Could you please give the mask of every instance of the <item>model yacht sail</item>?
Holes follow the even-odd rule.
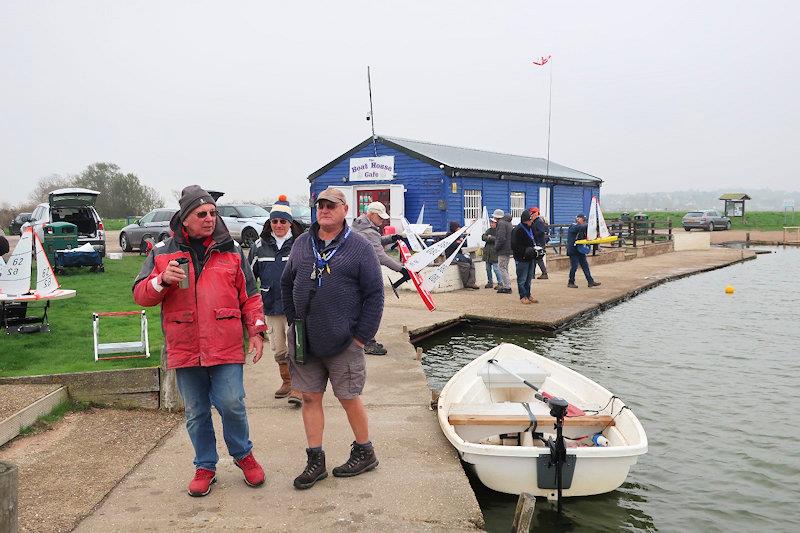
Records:
[[[609,230],[605,221],[597,198],[593,196],[591,202],[589,217],[587,221],[587,238],[575,241],[576,244],[585,244],[589,245],[594,244],[610,243],[618,240],[618,236],[611,236]]]

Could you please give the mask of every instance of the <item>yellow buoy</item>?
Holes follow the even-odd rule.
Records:
[[[728,285],[725,289],[725,293],[728,294],[733,294],[734,292],[734,287],[730,285]]]

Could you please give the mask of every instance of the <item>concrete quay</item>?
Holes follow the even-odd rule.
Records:
[[[429,410],[430,392],[408,335],[419,335],[466,316],[557,330],[663,282],[755,258],[750,250],[713,249],[670,253],[623,262],[595,265],[591,271],[603,285],[589,290],[579,271],[579,289],[567,289],[567,271],[552,271],[549,280],[534,280],[533,294],[541,303],[523,306],[514,294],[501,296],[488,289],[436,294],[437,310],[429,314],[415,294],[404,290],[399,301],[388,291],[383,322],[377,338],[389,349],[389,356],[368,356],[368,378],[364,396],[370,416],[371,436],[381,463],[375,471],[351,479],[327,478],[308,491],[295,491],[290,483],[305,465],[304,437],[300,413],[271,395],[279,384],[276,367],[268,352],[259,364],[246,368],[246,390],[254,451],[267,470],[267,483],[256,490],[245,485],[239,470],[221,450],[217,485],[206,498],[189,498],[184,489],[192,474],[192,447],[182,425],[176,428],[76,528],[77,532],[233,530],[296,531],[338,530],[355,531],[473,531],[483,527],[482,515],[456,454],[441,433],[434,413]],[[327,418],[325,444],[329,470],[346,459],[352,437],[344,413],[330,393],[326,397]],[[218,430],[218,445],[222,451],[222,435]]]

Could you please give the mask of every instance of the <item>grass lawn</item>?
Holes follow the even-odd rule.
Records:
[[[784,223],[784,212],[754,212],[746,212],[746,220],[744,222],[738,217],[732,219],[732,230],[759,230],[763,231],[778,230],[782,230]],[[649,215],[651,221],[655,221],[659,227],[666,226],[668,218],[672,218],[673,227],[680,228],[682,218],[688,211],[651,211],[645,213]],[[800,216],[796,216],[793,223],[791,212],[788,216],[786,225],[800,225]],[[618,219],[621,213],[617,212],[604,212],[604,215],[607,220]],[[637,214],[632,212],[631,215]]]
[[[105,260],[105,273],[89,273],[88,268],[70,269],[58,278],[63,289],[74,289],[78,292],[73,299],[52,301],[48,313],[51,332],[4,336],[0,340],[0,376],[34,375],[125,368],[156,366],[160,363],[160,351],[163,340],[160,322],[160,307],[147,308],[151,357],[147,359],[128,359],[116,361],[94,361],[92,338],[92,313],[107,311],[132,311],[142,309],[133,301],[131,287],[134,279],[140,268],[144,257],[129,256],[119,260]],[[139,316],[100,318],[100,342],[139,341]],[[41,315],[41,303],[29,304],[29,316]]]
[[[110,231],[116,231],[120,230],[125,226],[129,224],[126,219],[103,218],[104,229]]]

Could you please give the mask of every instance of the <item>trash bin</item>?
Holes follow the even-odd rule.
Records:
[[[637,213],[633,218],[635,230],[638,235],[646,235],[649,228],[649,215],[642,213]]]
[[[64,222],[54,222],[44,226],[43,230],[44,234],[44,241],[43,243],[45,252],[51,265],[55,266],[55,251],[60,250],[78,248],[78,236],[77,227],[75,224]]]

